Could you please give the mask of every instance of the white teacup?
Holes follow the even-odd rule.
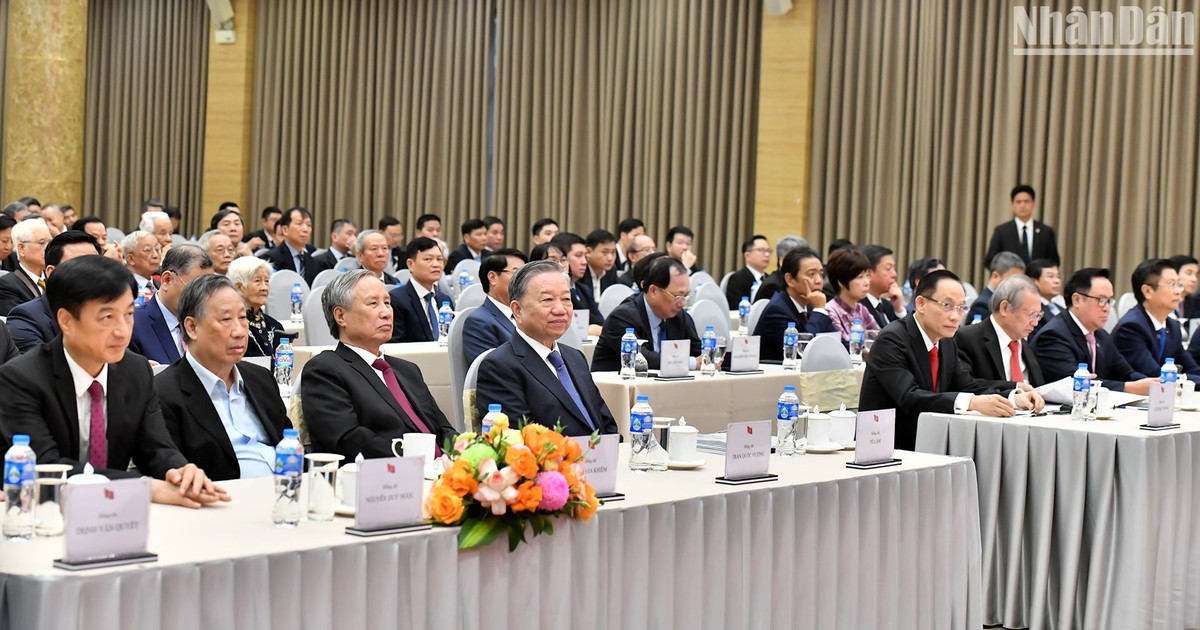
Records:
[[[356,507],[357,495],[357,477],[358,467],[357,463],[352,462],[340,468],[338,472],[337,481],[337,495],[340,504],[345,506]]]
[[[822,448],[832,446],[836,446],[831,442],[832,421],[829,415],[822,413],[810,413],[808,416],[807,431],[807,447]]]
[[[696,427],[688,425],[674,425],[669,427],[668,451],[670,460],[682,462],[694,462],[697,458],[697,449],[698,431]]]
[[[832,427],[831,429],[830,440],[844,447],[852,444],[855,439],[856,416],[853,412],[846,410],[834,410],[828,414],[831,419]]]
[[[1196,381],[1182,380],[1178,383],[1179,391],[1179,395],[1180,407],[1184,409],[1195,409],[1197,405],[1196,394]]]
[[[1097,416],[1108,416],[1113,413],[1113,409],[1111,401],[1111,391],[1103,386],[1099,386],[1094,388],[1096,392],[1096,408],[1095,412]]]
[[[427,478],[433,476],[434,470],[435,451],[437,437],[433,434],[417,433],[405,433],[402,438],[393,438],[391,445],[393,455],[407,457],[424,457],[424,471]],[[397,444],[402,445],[402,453],[396,451]]]

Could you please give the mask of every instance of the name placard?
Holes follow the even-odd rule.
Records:
[[[65,532],[63,562],[71,564],[91,563],[146,555],[151,497],[151,478],[145,478],[125,479],[96,484],[68,484],[63,490]]]
[[[737,372],[759,371],[760,357],[760,344],[761,338],[757,336],[746,336],[744,337],[734,337],[731,342],[729,350],[730,356],[730,371]]]
[[[1176,382],[1169,383],[1156,383],[1151,386],[1149,392],[1147,425],[1151,427],[1165,427],[1173,424]]]
[[[391,458],[366,459],[358,463],[355,528],[359,530],[375,530],[415,524],[421,522],[421,508],[423,497],[424,457],[393,457]]]
[[[619,445],[619,436],[614,434],[599,435],[599,441],[594,448],[589,446],[590,436],[582,436],[571,438],[577,441],[582,449],[584,457],[583,466],[587,482],[592,485],[597,495],[603,497],[615,494]]]
[[[688,362],[690,347],[690,340],[666,340],[661,343],[660,350],[660,366],[659,373],[661,377],[670,378],[688,376]]]
[[[578,335],[581,342],[588,340],[588,333],[590,318],[590,311],[586,309],[573,310],[573,316],[572,325]]]
[[[753,422],[730,423],[727,428],[727,443],[724,478],[730,480],[760,477],[768,474],[772,433],[771,421],[751,421]]]

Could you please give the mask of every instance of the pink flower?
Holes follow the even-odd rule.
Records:
[[[542,499],[538,506],[539,510],[551,512],[559,510],[566,504],[569,497],[569,488],[565,477],[557,471],[540,472],[536,479],[536,485],[542,489]]]
[[[517,498],[518,492],[514,485],[520,477],[510,468],[497,469],[495,459],[488,458],[479,463],[479,474],[480,484],[473,496],[483,507],[491,509],[493,515],[500,516],[506,513],[508,504]]]

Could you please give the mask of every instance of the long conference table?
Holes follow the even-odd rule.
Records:
[[[921,414],[915,447],[919,451],[973,458],[978,472],[986,623],[1013,628],[1115,629],[1200,628],[1200,440],[1200,412],[1176,412],[1179,429],[1157,432],[1138,429],[1147,412],[1122,408],[1111,421],[1074,422],[1064,415],[1006,418]]]
[[[554,535],[535,538],[510,555],[503,540],[482,549],[458,551],[456,527],[366,539],[343,534],[349,518],[277,530],[270,521],[271,479],[226,482],[234,502],[197,511],[156,505],[151,508],[150,551],[160,555],[156,563],[69,573],[50,567],[61,552],[62,538],[38,538],[26,543],[0,542],[0,628],[68,630],[335,628],[339,630],[417,628],[488,630],[510,628],[771,628],[945,630],[982,627],[978,499],[974,465],[968,459],[904,452],[902,466],[871,471],[845,469],[848,453],[771,460],[776,482],[736,487],[713,482],[724,470],[721,456],[706,454],[700,470],[634,473],[627,470],[628,447],[624,445],[617,487],[628,499],[603,506],[591,523],[556,520]]]

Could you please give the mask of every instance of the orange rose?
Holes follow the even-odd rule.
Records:
[[[577,441],[573,439],[565,439],[565,461],[572,463],[580,461],[583,456],[582,449]]]
[[[455,460],[452,467],[443,474],[440,480],[443,485],[457,496],[461,497],[474,494],[478,487],[478,482],[469,462],[463,459]]]
[[[595,494],[594,488],[589,484],[585,484],[585,492],[587,507],[576,507],[574,517],[578,518],[585,521],[589,521],[595,514],[599,506],[599,501]]]
[[[505,463],[522,478],[534,478],[538,472],[537,462],[531,449],[523,445],[513,445],[507,449],[505,457]]]
[[[518,495],[511,505],[513,512],[528,511],[535,511],[542,500],[542,489],[536,485],[534,481],[527,481],[518,485]]]
[[[565,455],[565,438],[559,434],[541,425],[529,424],[522,429],[522,436],[525,443],[539,459],[546,457],[560,459]]]
[[[464,505],[462,499],[451,489],[443,485],[434,487],[427,501],[427,508],[433,520],[446,525],[454,525],[460,521],[464,512]]]
[[[574,497],[582,494],[580,484],[573,465],[564,462],[557,467],[557,471],[565,478],[572,496]],[[573,442],[573,440],[568,441]]]

